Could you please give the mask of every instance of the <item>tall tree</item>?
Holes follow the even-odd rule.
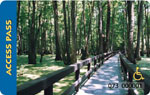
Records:
[[[30,38],[30,34],[31,22],[30,11],[31,13],[30,7],[31,9],[31,4],[29,0],[28,2],[28,26],[27,24],[28,29],[27,27],[28,31],[27,29],[28,33],[27,31],[28,36],[27,39],[28,37],[27,42],[27,47],[28,45],[27,49],[29,55],[29,43],[30,39],[28,38]]]
[[[72,49],[71,60],[71,64],[75,63],[77,61],[76,50],[76,36],[75,38],[76,32],[76,28],[75,30],[76,26],[76,16],[75,12],[76,14],[75,9],[75,1],[71,1],[71,14],[72,28]]]
[[[17,8],[17,29],[18,29],[20,16],[20,1],[18,1],[17,4],[18,5]],[[17,30],[17,31],[18,31],[19,30]]]
[[[124,13],[125,15],[124,16],[126,27],[125,26],[127,33],[126,35],[123,36],[127,36],[124,38],[128,39],[129,25],[129,21],[128,23],[129,20],[128,15],[128,4],[129,3],[125,2],[125,5],[127,8],[124,9]],[[125,50],[125,55],[128,56],[128,41],[129,40],[125,41],[126,45],[124,48]]]
[[[85,1],[82,1],[82,4],[83,8],[82,6],[83,10],[83,24],[84,36],[85,42],[86,40],[86,25],[85,12]],[[81,59],[85,59],[86,58],[86,54],[85,49],[86,48],[82,47],[81,52],[82,54]]]
[[[144,46],[144,33],[146,33],[144,32],[144,28],[142,29],[142,38],[141,39],[142,41],[141,40],[142,44],[141,44],[141,56],[144,56],[144,47],[146,47]],[[144,17],[144,16],[143,16]],[[142,27],[143,27],[143,26]]]
[[[109,42],[110,28],[110,19],[111,9],[110,0],[108,0],[107,3],[107,19],[106,32],[106,49],[105,47],[106,51],[105,49],[106,53],[109,49]]]
[[[85,23],[86,25],[85,14],[85,1],[82,1],[83,9],[83,21],[84,33],[84,39],[86,36],[86,27]]]
[[[137,44],[136,49],[135,56],[137,59],[141,59],[140,56],[140,39],[143,28],[142,25],[143,27],[143,1],[139,1],[138,10],[138,29],[137,40]]]
[[[88,33],[87,33],[85,41],[86,41],[85,44],[85,55],[84,55],[86,59],[89,55],[89,49],[88,51],[89,45],[89,38],[91,34],[92,31],[91,30],[92,16],[93,16],[94,8],[94,1],[92,1],[92,4],[89,4],[89,8],[91,9],[89,15],[90,20],[89,18],[88,29]]]
[[[129,25],[128,34],[128,53],[127,51],[128,55],[128,59],[133,63],[136,64],[134,56],[133,47],[133,39],[134,25],[134,1],[127,1],[127,5],[128,15],[128,27]]]
[[[149,34],[150,29],[148,28],[150,28],[149,23],[148,11],[148,7],[149,6],[145,5],[145,11],[146,25],[146,32],[147,34],[146,45],[147,57],[150,57],[150,43],[149,45],[150,41],[150,32]]]
[[[54,26],[55,34],[55,38],[56,52],[56,56],[55,60],[61,60],[62,59],[61,56],[60,43],[59,39],[60,40],[58,29],[58,14],[57,1],[53,1],[54,17]]]
[[[79,50],[82,50],[82,41],[83,43],[82,39],[86,36],[82,34],[85,33],[81,31],[84,31],[84,10],[85,4],[83,0],[82,2],[82,12],[80,24],[80,32],[79,37],[80,35],[79,40]],[[80,51],[79,52],[80,54]]]
[[[45,36],[46,35],[46,32],[45,31],[43,31],[44,30],[43,27],[41,27],[41,22],[42,24],[44,23],[42,22],[41,17],[42,16],[42,8],[39,15],[39,20],[38,20],[39,22],[38,23],[39,24],[39,27],[38,27],[38,32],[41,32],[41,48],[40,48],[41,50],[40,50],[40,53],[41,53],[41,58],[40,58],[40,62],[42,62],[42,60],[44,55],[44,46],[46,45],[44,43],[46,40],[45,39],[46,36]],[[44,11],[46,7],[46,5],[44,6]],[[42,30],[42,31],[41,31]]]
[[[29,35],[29,45],[28,58],[28,63],[31,64],[36,64],[36,48],[35,35],[35,1],[32,1],[33,8],[32,13],[32,21]]]
[[[114,47],[114,34],[115,22],[115,17],[116,13],[115,15],[116,10],[114,6],[115,6],[115,2],[113,2],[113,6],[112,10],[113,8],[112,17],[112,21],[111,34],[111,44],[110,48],[111,46],[110,50],[113,51]]]
[[[98,27],[99,39],[99,43],[100,47],[99,45],[100,50],[99,53],[102,54],[103,54],[103,39],[102,34],[103,36],[102,29],[102,1],[98,1],[98,8],[99,12],[98,19]]]
[[[69,32],[67,28],[68,28],[67,25],[67,20],[66,16],[67,18],[66,13],[66,1],[63,1],[63,7],[64,19],[65,33],[66,47],[65,47],[67,55],[67,63],[65,62],[63,63],[67,64],[65,65],[70,64],[70,49],[69,42],[68,37],[69,39],[68,32]]]
[[[19,42],[18,47],[18,54],[19,56],[22,52],[22,35],[20,27],[19,29],[19,24],[20,20],[19,22],[20,18],[20,10],[21,4],[19,0],[17,3],[18,7],[17,5],[17,30]]]
[[[70,2],[68,2],[67,10],[68,12],[68,43],[70,47],[70,30],[71,32],[70,27],[70,12],[69,8]]]
[[[126,33],[127,21],[126,9],[124,9],[123,12],[123,18],[122,16],[123,20],[122,19],[123,23],[123,37],[124,49],[125,55],[127,53],[127,49],[125,48],[127,48],[127,44],[125,43],[127,43],[126,39],[127,41],[126,37]],[[127,29],[128,31],[128,28]]]

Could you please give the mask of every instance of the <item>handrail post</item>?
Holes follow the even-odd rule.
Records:
[[[127,68],[124,66],[123,61],[121,57],[121,54],[120,56],[120,60],[122,69],[123,75],[124,80],[127,80]]]
[[[144,82],[144,95],[146,95],[150,92],[148,86],[147,88]]]
[[[53,85],[50,85],[49,87],[44,90],[44,95],[53,95]]]
[[[94,71],[98,70],[97,69],[96,65],[97,61],[96,63],[96,57],[94,60]]]
[[[124,72],[124,80],[127,80],[127,70],[125,66],[123,66]]]
[[[88,67],[87,71],[89,71],[91,67],[91,65],[92,64],[88,63]],[[90,77],[90,73],[88,76],[88,80]]]
[[[133,74],[129,72],[129,76],[128,74],[129,78],[128,81],[131,82],[132,82],[133,78]],[[132,95],[132,91],[134,91],[132,89],[128,89],[128,95]]]
[[[99,63],[98,67],[100,67],[101,64],[100,60],[101,62],[101,57],[98,58],[98,63]]]
[[[106,54],[104,53],[102,56],[102,60],[105,61]]]
[[[129,72],[129,82],[132,82],[133,76],[133,74]]]
[[[75,80],[78,80],[79,78],[80,73],[80,69],[78,69],[75,73]]]
[[[101,61],[101,64],[105,63],[104,62],[104,53],[102,53],[102,57],[100,57]]]
[[[78,69],[75,73],[75,81],[78,81],[80,76],[80,68],[78,66]],[[75,88],[76,92],[78,92],[80,84],[81,83],[78,83]]]

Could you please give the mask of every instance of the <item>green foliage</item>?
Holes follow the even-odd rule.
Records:
[[[55,59],[54,57],[56,56],[52,55],[48,55],[44,56],[43,61],[44,62],[40,63],[39,64],[40,58],[39,54],[37,57],[37,61],[38,63],[34,65],[32,64],[28,64],[27,65],[28,61],[27,55],[20,55],[22,56],[18,56],[17,59],[17,85],[20,85],[27,81],[31,80],[35,80],[33,79],[38,78],[42,76],[47,75],[47,74],[62,68],[64,67],[66,66],[64,66],[62,61],[57,61],[53,60]]]
[[[143,57],[142,58],[140,61],[137,61],[138,65],[142,71],[149,75],[150,75],[150,58],[147,58],[146,55]]]
[[[36,64],[28,64],[27,55],[20,55],[22,56],[17,56],[17,86],[24,84],[24,83],[38,78],[46,75],[53,72],[63,68],[66,67],[63,63],[62,61],[55,61],[55,55],[45,55],[43,58],[43,62],[41,63],[39,63],[40,58],[39,54],[37,57],[37,61],[38,63]],[[57,95],[65,91],[68,87],[72,85],[72,84],[75,80],[74,79],[74,74],[76,73],[73,73],[68,76],[64,78],[58,82],[54,84],[54,95]],[[84,75],[87,70],[87,67],[85,66],[81,69],[80,74],[81,76]],[[40,92],[39,95],[43,94],[43,92]],[[78,56],[78,60],[80,57],[81,56]],[[80,61],[79,59],[78,61]]]

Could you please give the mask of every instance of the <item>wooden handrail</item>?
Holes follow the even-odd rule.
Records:
[[[134,81],[133,80],[133,75],[136,71],[136,69],[137,65],[130,62],[123,54],[119,53],[120,55],[120,60],[123,73],[124,79],[125,80],[129,81],[130,82]],[[140,81],[136,81],[139,82],[143,82],[144,84],[144,90],[143,88],[144,92],[144,95],[147,95],[149,93],[150,89],[150,76],[149,76],[144,72],[140,70],[138,71],[141,72],[144,78],[144,80]],[[133,90],[132,92],[130,88],[129,90],[129,93],[133,93]]]
[[[73,92],[71,91],[75,91],[77,92],[79,88],[81,83],[87,79],[89,79],[91,75],[92,72],[96,71],[96,70],[99,66],[100,68],[101,62],[96,61],[99,60],[103,58],[104,61],[108,59],[108,58],[112,56],[117,52],[111,52],[107,53],[104,53],[102,56],[102,54],[95,56],[91,58],[88,58],[82,61],[68,66],[62,69],[49,74],[40,78],[27,82],[22,85],[17,87],[17,95],[33,95],[38,93],[42,90],[44,90],[44,95],[53,95],[53,85],[56,81],[57,82],[63,78],[74,72],[75,72],[75,80],[76,80],[74,84],[63,93],[65,95],[69,95],[69,93]],[[79,77],[80,75],[80,69],[84,66],[87,65],[88,67],[88,69],[85,75],[81,78]],[[92,63],[94,60],[94,68],[91,68]],[[99,63],[97,66],[97,62]]]

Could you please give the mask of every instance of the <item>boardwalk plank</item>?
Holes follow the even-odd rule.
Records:
[[[119,64],[118,59],[119,55],[118,54],[112,57],[108,60],[104,62],[104,66],[103,64],[92,77],[80,88],[78,93],[75,95],[126,95],[128,90],[129,89],[122,89],[116,88],[112,89],[108,88],[108,84],[111,83],[116,83],[123,82],[122,77],[121,79],[121,75],[120,62]]]

